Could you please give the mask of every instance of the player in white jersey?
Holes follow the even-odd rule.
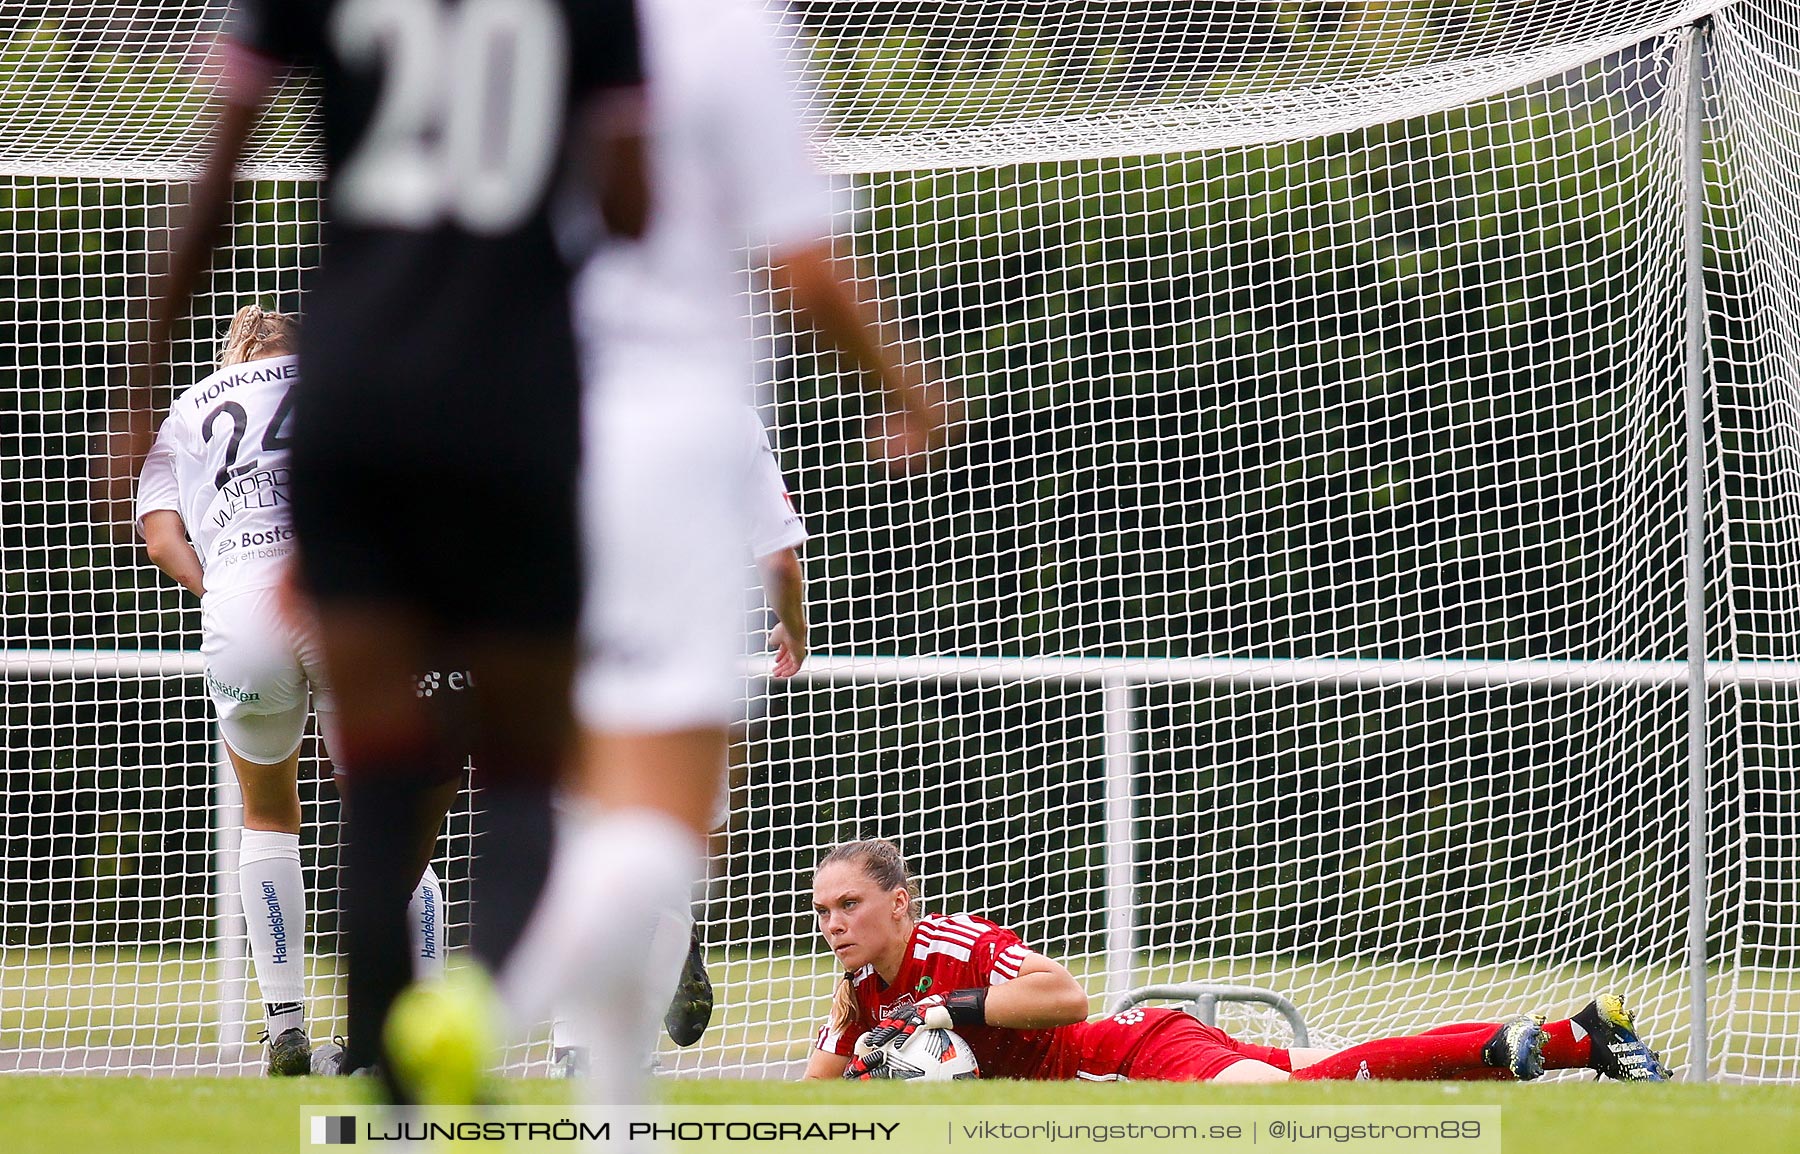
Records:
[[[807,539],[807,530],[793,503],[763,423],[753,407],[743,409],[744,436],[741,469],[746,497],[747,541],[756,566],[761,599],[752,609],[758,619],[749,629],[753,638],[764,622],[764,606],[773,611],[775,619],[767,634],[767,648],[774,652],[770,672],[777,680],[797,676],[808,654],[808,624],[800,549]],[[689,1046],[698,1041],[710,1020],[714,997],[698,929],[690,920],[688,952],[673,999],[664,1020],[665,1029],[676,1045]],[[738,755],[744,748],[742,732],[733,733],[727,774],[719,777],[712,827],[717,832],[729,819],[730,781],[740,768]],[[747,712],[739,717],[734,728],[740,729],[759,716],[760,698],[745,693]]]
[[[776,616],[766,641],[773,652],[771,676],[785,679],[797,675],[807,656],[808,630],[800,549],[807,539],[807,530],[792,501],[762,421],[752,406],[742,407],[740,441],[732,466],[745,495],[746,545],[755,562],[762,599]],[[705,966],[702,942],[688,907],[681,907],[656,932],[687,938],[687,953],[674,994],[664,1018],[665,1029],[677,1046],[691,1046],[703,1035],[713,1009],[713,989]],[[581,1026],[563,1014],[554,1022],[554,1075],[564,1078],[586,1072],[591,1048]],[[719,777],[711,828],[720,829],[729,817],[729,781]]]
[[[794,506],[767,433],[754,409],[746,409],[746,472],[749,516],[747,540],[758,567],[762,591],[777,620],[769,632],[768,645],[776,653],[772,671],[776,678],[790,678],[798,673],[808,653],[808,625],[805,607],[803,575],[799,553],[808,536],[805,525]]]
[[[831,261],[829,192],[809,161],[805,132],[775,27],[750,0],[643,0],[638,7],[651,119],[649,158],[655,210],[642,239],[603,246],[585,269],[575,291],[586,388],[583,517],[589,568],[576,706],[583,733],[583,768],[545,895],[499,985],[516,1029],[544,1018],[559,995],[604,1006],[604,991],[632,989],[635,1014],[614,999],[612,1020],[594,1020],[593,1076],[601,1099],[628,1093],[654,1032],[654,1008],[669,1004],[689,935],[664,931],[630,949],[606,940],[602,911],[614,900],[595,885],[623,859],[641,867],[624,875],[641,894],[654,894],[666,929],[685,925],[692,883],[701,875],[728,735],[741,693],[737,669],[742,606],[738,581],[746,536],[745,486],[731,465],[742,456],[742,407],[752,371],[751,334],[742,294],[745,241],[767,250],[776,284],[884,397],[896,417],[895,456],[921,452],[938,433],[938,414],[922,383],[905,378],[888,358],[873,323]]]
[[[239,879],[248,936],[266,1012],[270,1075],[307,1074],[310,1046],[304,1019],[306,898],[301,868],[298,762],[310,698],[329,746],[334,713],[315,634],[292,624],[281,603],[295,542],[287,501],[289,420],[298,383],[295,319],[250,305],[238,311],[224,341],[218,370],[177,396],[145,461],[138,488],[137,519],[151,561],[201,601],[206,682],[242,793],[244,827],[240,838]],[[416,973],[440,972],[444,950],[440,882],[428,865],[413,893],[407,916]]]

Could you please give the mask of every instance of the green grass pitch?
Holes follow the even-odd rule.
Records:
[[[1789,1085],[1636,1086],[1563,1082],[1530,1085],[1344,1084],[1247,1087],[991,1082],[935,1087],[832,1083],[820,1085],[682,1078],[664,1084],[673,1101],[683,1104],[796,1106],[869,1102],[888,1105],[1115,1104],[1246,1106],[1499,1104],[1506,1151],[1629,1154],[1800,1154],[1800,1091]],[[359,1086],[338,1080],[0,1075],[0,1154],[101,1151],[140,1154],[199,1151],[259,1153],[294,1150],[300,1108],[352,1103]],[[0,951],[0,1049],[26,1049],[45,1040],[74,1045],[100,1037],[113,1045],[198,1043],[211,1034],[205,957],[122,950],[82,951]],[[785,1015],[816,1010],[828,998],[831,975],[809,960],[720,955],[711,960],[724,997],[707,1043],[725,1057],[804,1059],[807,1038],[794,1036]],[[1438,1005],[1460,986],[1504,983],[1508,969],[1437,971],[1415,966],[1373,973],[1420,1005]],[[1790,991],[1777,1002],[1756,1003],[1774,1076],[1790,1075],[1800,1000]],[[507,1085],[518,1103],[563,1102],[563,1083],[515,1080]],[[1532,972],[1527,986],[1587,988],[1584,972]],[[1646,972],[1625,983],[1630,989],[1679,988],[1667,975]],[[336,1022],[336,1001],[321,998],[312,1008],[321,1022]],[[1300,977],[1326,985],[1336,977],[1323,962]],[[1209,971],[1218,981],[1258,978],[1215,965]],[[664,1062],[677,1063],[685,1052],[664,1050]],[[1680,1052],[1674,1036],[1666,1041],[1664,1055]],[[1476,1015],[1496,1008],[1456,1004]]]
[[[1679,1068],[1687,1061],[1688,977],[1678,966],[1608,967],[1603,973],[1582,965],[1432,963],[1314,960],[1292,957],[1253,962],[1161,954],[1143,959],[1147,980],[1184,980],[1185,974],[1224,984],[1274,986],[1296,997],[1311,1021],[1319,1006],[1297,991],[1308,990],[1365,1001],[1377,989],[1389,1025],[1334,1040],[1341,1044],[1442,1024],[1447,1010],[1461,1020],[1498,1020],[1523,1008],[1552,1014],[1573,1012],[1594,990],[1620,988],[1643,1020],[1663,1024],[1649,1038],[1666,1061]],[[0,948],[0,1054],[58,1048],[195,1046],[217,1041],[213,962],[200,949],[86,947],[50,949]],[[708,961],[719,999],[704,1053],[665,1046],[659,1056],[665,1067],[685,1075],[704,1074],[707,1067],[803,1060],[837,974],[823,953],[782,956],[715,950]],[[1730,1039],[1729,1073],[1737,1078],[1792,1082],[1800,1068],[1800,980],[1792,972],[1740,969],[1716,976],[1709,1018],[1716,1037]],[[315,1040],[343,1031],[339,981],[326,958],[311,958],[307,1017]],[[1063,961],[1093,991],[1106,985],[1098,957],[1069,957]],[[253,982],[244,1023],[254,1035],[263,1025]],[[1469,999],[1470,989],[1506,992],[1485,1001]],[[1249,1020],[1221,1021],[1220,1025],[1238,1034]],[[1562,991],[1561,997],[1537,1001],[1542,991]],[[1277,1038],[1244,1033],[1250,1040],[1274,1042]],[[1103,1011],[1102,999],[1094,997],[1091,1010]]]
[[[1148,1084],[986,1083],[934,1086],[683,1081],[666,1086],[672,1102],[700,1105],[805,1105],[867,1102],[929,1109],[941,1105],[1104,1105],[1114,1103],[1233,1106],[1500,1105],[1505,1151],[1523,1153],[1615,1151],[1621,1154],[1778,1154],[1800,1150],[1800,1094],[1789,1087],[1561,1083],[1532,1085],[1343,1084],[1265,1087]],[[297,1150],[298,1111],[307,1105],[352,1104],[361,1088],[341,1080],[309,1079],[275,1082],[259,1079],[60,1077],[0,1077],[0,1149],[20,1154],[128,1151],[132,1154],[185,1154],[192,1151],[255,1154]],[[506,1087],[513,1101],[557,1104],[566,1092],[561,1083],[517,1080]]]

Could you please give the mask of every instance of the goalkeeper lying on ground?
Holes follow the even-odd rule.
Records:
[[[1668,1074],[1634,1029],[1619,996],[1603,995],[1571,1018],[1547,1023],[1526,1014],[1505,1021],[1447,1026],[1415,1036],[1383,1039],[1340,1050],[1279,1048],[1243,1043],[1179,1010],[1137,1007],[1089,1023],[1087,994],[1066,968],[1026,948],[1014,933],[978,917],[917,914],[913,880],[895,845],[880,840],[841,844],[824,858],[814,875],[814,906],[822,933],[845,972],[807,1068],[807,1078],[882,1078],[883,1044],[923,1026],[955,1029],[974,1051],[984,1076],[1004,1078],[1250,1082],[1371,1078],[1401,1080],[1538,1077],[1547,1070],[1585,1068],[1622,1081],[1664,1081]]]

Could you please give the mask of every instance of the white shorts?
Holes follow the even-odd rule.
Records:
[[[202,652],[206,665],[205,680],[218,716],[221,733],[229,748],[244,760],[259,764],[278,764],[296,752],[304,734],[309,695],[325,729],[333,709],[323,671],[321,646],[311,631],[292,629],[282,617],[275,588],[254,588],[202,598]]]
[[[582,631],[584,655],[576,683],[576,711],[584,725],[617,731],[651,733],[726,726],[741,714],[743,602],[747,549],[744,489],[733,463],[742,458],[742,415],[727,399],[718,403],[604,398],[591,393],[587,402],[582,516],[588,569]]]

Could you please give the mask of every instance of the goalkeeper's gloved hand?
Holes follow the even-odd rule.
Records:
[[[932,995],[915,1002],[914,1008],[920,1017],[922,1027],[929,1029],[952,1029],[954,1021],[944,995]]]
[[[853,1058],[843,1072],[842,1078],[846,1080],[868,1080],[880,1077],[879,1070],[885,1065],[886,1051],[875,1051],[870,1053]]]
[[[859,1056],[869,1056],[897,1038],[908,1038],[926,1021],[912,1003],[905,1003],[892,1010],[890,1016],[879,1021],[876,1026],[862,1035],[856,1043],[856,1051]]]
[[[931,996],[895,1007],[888,1016],[859,1037],[855,1045],[855,1056],[842,1075],[845,1080],[881,1079],[889,1076],[885,1069],[888,1051],[883,1048],[897,1039],[904,1041],[919,1029],[950,1029],[956,1026],[981,1026],[986,1024],[985,1005],[988,989],[979,987]]]

